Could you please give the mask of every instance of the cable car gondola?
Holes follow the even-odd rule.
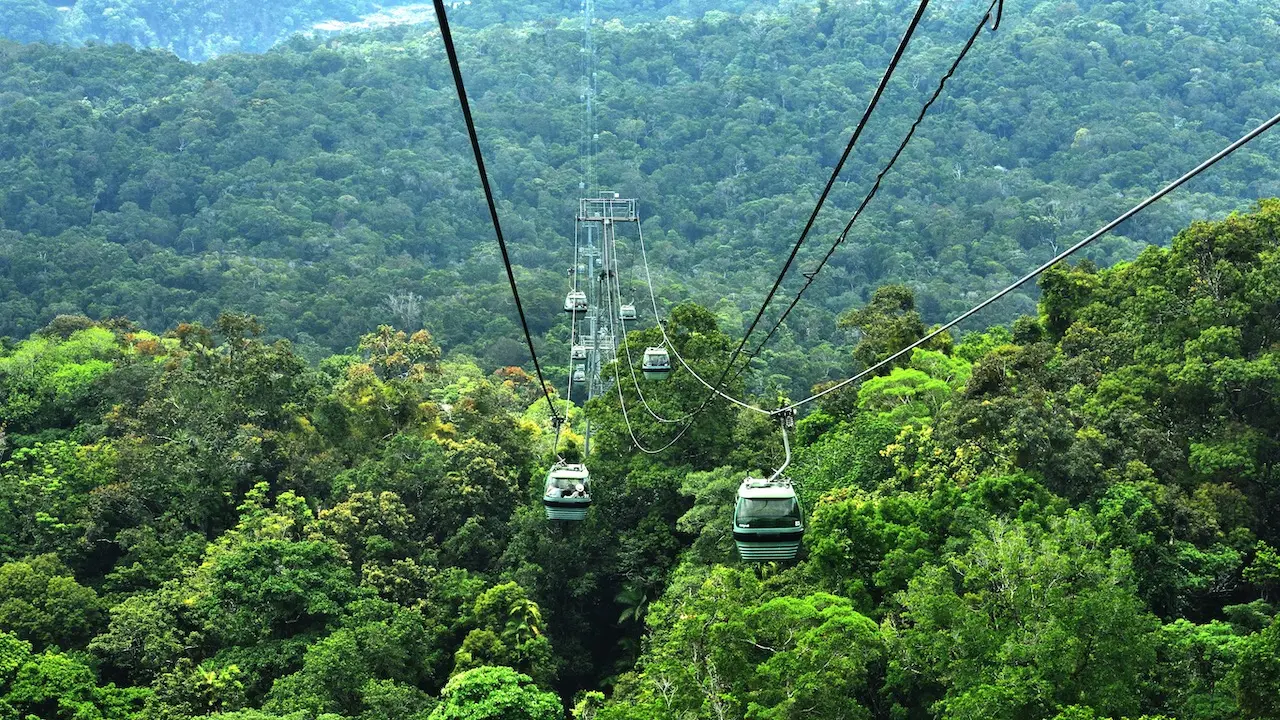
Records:
[[[739,488],[733,518],[733,534],[740,557],[748,561],[795,560],[804,532],[801,509],[793,486],[786,480],[746,478]]]
[[[564,310],[571,313],[578,312],[585,312],[588,308],[587,298],[585,293],[574,289],[567,294],[564,304]]]
[[[584,519],[592,501],[589,492],[589,473],[585,465],[560,461],[549,470],[546,480],[543,503],[547,518],[553,520],[579,521]]]
[[[577,365],[585,363],[587,356],[587,351],[585,345],[573,345],[571,349],[571,359],[574,365]]]
[[[648,347],[644,353],[642,368],[645,379],[652,380],[662,380],[667,378],[671,371],[671,365],[668,351],[663,347]]]
[[[637,319],[637,312],[635,306],[632,304],[624,304],[620,306],[620,316],[623,321],[633,321]]]
[[[585,369],[580,366],[573,371],[572,382],[576,384],[585,383],[586,380]]]
[[[739,487],[734,509],[732,531],[740,557],[746,561],[794,560],[799,550],[804,532],[803,515],[794,486],[783,474],[792,460],[787,429],[794,426],[794,413],[787,411],[778,415],[781,424],[785,457],[783,465],[768,479],[747,477]]]

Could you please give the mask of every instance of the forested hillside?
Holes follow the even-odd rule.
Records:
[[[545,520],[537,500],[552,451],[548,413],[535,382],[516,367],[490,373],[438,346],[428,330],[384,327],[360,338],[354,351],[309,366],[287,341],[264,342],[258,321],[235,313],[153,335],[131,323],[65,315],[0,354],[0,708],[16,719],[390,720],[617,718],[1273,718],[1280,715],[1280,527],[1273,511],[1280,498],[1280,201],[1269,200],[1253,214],[1190,226],[1171,245],[1110,269],[1060,268],[1045,276],[1037,314],[914,353],[910,362],[840,394],[800,421],[793,470],[810,517],[803,558],[794,565],[743,566],[728,534],[733,493],[743,475],[778,463],[777,431],[758,416],[717,402],[670,451],[655,457],[633,451],[613,394],[588,405],[598,432],[590,459],[597,502],[585,522],[568,527]],[[875,359],[891,334],[909,340],[925,330],[906,287],[884,286],[857,317],[866,339],[857,352]],[[672,341],[701,372],[713,372],[731,342],[707,309],[683,303],[669,317]],[[700,388],[681,370],[648,394],[660,410],[697,403]],[[577,409],[562,452],[574,453],[582,423]],[[660,438],[672,429],[640,422],[641,435]],[[630,346],[643,347],[656,331],[639,330]]]
[[[226,0],[63,0],[6,0],[0,7],[0,36],[23,42],[83,44],[87,42],[129,44],[139,47],[162,48],[190,60],[200,60],[231,52],[262,52],[294,32],[309,30],[316,22],[329,19],[353,20],[377,6],[369,0],[305,0],[301,2]]]
[[[4,44],[0,64],[0,334],[24,338],[60,314],[129,318],[154,333],[190,320],[209,323],[223,310],[252,313],[314,362],[384,323],[414,327],[426,318],[445,345],[490,367],[525,363],[437,35],[412,28],[320,40],[297,39],[263,56],[230,55],[199,65],[121,46],[81,48]],[[866,301],[878,284],[909,284],[927,322],[938,321],[1034,266],[1213,151],[1280,105],[1277,8],[1263,0],[1206,4],[1146,0],[1128,3],[1007,3],[1001,29],[982,37],[898,166],[766,358],[771,381],[795,394],[848,368],[849,335],[834,329],[835,315]],[[906,23],[902,3],[799,3],[739,17],[711,11],[698,18],[596,24],[599,141],[594,176],[605,186],[638,198],[664,301],[696,300],[711,308],[730,335],[739,333],[796,234]],[[568,18],[459,31],[463,63],[537,333],[549,357],[565,358],[566,321],[554,309],[566,287],[574,204],[584,174],[581,25]],[[850,213],[984,7],[967,2],[932,8],[800,263],[805,270]],[[1280,191],[1280,144],[1266,136],[1172,199],[1137,218],[1091,251],[1103,266],[1167,239],[1194,218],[1218,216]],[[1030,291],[1011,298],[988,321],[1008,320],[1035,307]],[[623,267],[624,292],[640,295],[635,269]]]
[[[79,45],[87,43],[125,43],[136,47],[166,49],[185,59],[198,61],[233,52],[263,52],[296,33],[321,33],[333,20],[344,26],[398,7],[429,9],[430,3],[363,0],[181,0],[6,0],[0,7],[0,37],[23,42],[65,43]],[[480,26],[496,23],[575,16],[582,11],[578,0],[482,0],[451,3],[456,17],[461,23]],[[594,4],[601,18],[661,19],[670,15],[696,17],[709,10],[741,11],[774,3],[737,0],[652,0],[638,3],[627,0],[600,0]]]

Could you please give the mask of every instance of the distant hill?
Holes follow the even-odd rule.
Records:
[[[52,0],[7,0],[0,4],[0,36],[22,42],[71,43],[124,43],[138,47],[168,49],[184,59],[199,61],[234,52],[263,52],[296,33],[326,32],[334,28],[357,28],[409,22],[433,22],[432,2],[417,0],[378,2],[372,0]],[[540,0],[533,2],[494,0],[450,0],[458,22],[475,26],[581,15],[581,0]],[[594,4],[600,18],[661,19],[669,16],[698,17],[708,10],[737,11],[774,5],[740,0],[655,0],[634,3],[627,0],[602,0]]]
[[[79,48],[5,44],[0,51],[0,308],[0,333],[23,338],[58,314],[126,315],[155,330],[233,309],[255,313],[315,359],[384,322],[427,325],[449,346],[496,366],[526,361],[438,38],[426,29],[395,28],[326,39],[295,39],[264,55],[230,55],[194,66],[170,55],[120,46]],[[1280,107],[1275,6],[1257,0],[1202,8],[1177,2],[1008,4],[1000,32],[983,37],[866,214],[768,354],[773,380],[794,391],[844,369],[848,339],[835,329],[834,316],[863,302],[875,286],[896,281],[912,286],[926,321],[941,321],[1090,231]],[[594,170],[601,184],[638,198],[663,300],[696,299],[713,308],[731,335],[740,332],[799,229],[906,23],[905,5],[824,3],[737,16],[721,12],[649,22],[602,21],[596,26],[599,148]],[[581,24],[567,20],[460,29],[464,69],[536,331],[553,359],[561,357],[567,328],[559,312],[583,167]],[[850,212],[985,6],[968,3],[932,10],[818,227],[799,269],[809,267]],[[1165,242],[1191,219],[1222,216],[1280,191],[1280,140],[1268,136],[1102,241],[1091,258],[1103,265],[1134,256],[1144,244]],[[1034,308],[1032,290],[1005,301],[986,321],[1008,320]],[[624,239],[624,293],[641,294],[630,237]]]

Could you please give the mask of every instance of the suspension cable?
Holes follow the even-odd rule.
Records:
[[[714,385],[717,389],[722,386],[726,378],[780,287],[808,236],[816,219],[847,160],[859,139],[907,48],[929,4],[929,0],[921,0],[890,61],[839,160],[835,166],[806,223],[776,279],[738,345],[733,352],[721,376]]]
[[[637,222],[638,236],[647,287],[655,318],[663,337],[664,344],[690,374],[711,391],[696,410],[686,414],[682,420],[684,424],[674,437],[659,448],[648,448],[640,441],[635,432],[628,413],[624,396],[621,390],[621,382],[617,361],[613,364],[615,376],[615,385],[618,389],[618,396],[625,424],[634,446],[647,454],[657,454],[669,448],[682,438],[692,425],[693,421],[716,395],[744,408],[754,410],[763,414],[772,415],[770,411],[748,404],[722,391],[706,382],[682,357],[668,335],[659,314],[645,247],[641,225]]]
[[[580,224],[575,217],[574,230],[573,263],[571,267],[572,291],[579,291],[579,279],[578,275],[579,261],[579,238]]]
[[[660,423],[669,424],[680,423],[692,417],[692,413],[688,413],[678,418],[666,418],[658,414],[652,407],[645,397],[635,369],[633,360],[631,356],[626,327],[626,321],[621,312],[621,297],[620,282],[615,274],[614,288],[617,293],[619,325],[621,329],[624,353],[626,357],[629,370],[637,395],[648,414]],[[616,259],[616,239],[611,251]],[[640,223],[637,219],[637,229]]]
[[[899,63],[927,8],[930,0],[921,0],[915,12],[851,137],[833,170],[815,206],[772,287],[767,294],[758,312],[714,384],[709,383],[694,371],[675,350],[663,327],[664,340],[685,368],[710,391],[699,405],[690,415],[695,416],[705,410],[711,399],[717,395],[744,408],[767,414],[771,412],[735,398],[721,390],[743,349],[784,279],[813,226],[844,165],[860,137]],[[657,318],[656,302],[646,259],[645,266],[651,298]]]
[[[752,359],[756,358],[778,330],[829,261],[838,247],[845,242],[854,224],[877,193],[885,176],[890,172],[905,150],[931,107],[941,96],[948,80],[952,77],[973,46],[988,22],[993,20],[992,32],[999,26],[1003,0],[993,0],[986,13],[978,23],[955,59],[941,78],[934,92],[921,108],[917,116],[890,159],[876,177],[874,183],[816,268],[803,274],[805,282],[763,339],[747,356],[747,362],[737,372],[735,378],[747,369]]]
[[[655,455],[664,451],[680,440],[692,425],[692,413],[689,421],[685,423],[676,435],[665,444],[656,448],[650,448],[641,443],[637,436],[630,420],[621,386],[622,385],[617,362],[612,363],[614,370],[616,387],[624,422],[633,444],[636,448],[647,454]]]
[[[466,92],[465,86],[446,13],[444,0],[433,0],[439,26],[454,80],[462,112],[496,236],[515,305],[540,386],[550,410],[553,423],[563,422],[552,398],[539,361],[520,297],[512,263],[501,227],[493,193],[485,166],[482,152]]]
[[[1276,125],[1280,123],[1280,114],[1277,114],[1162,188],[1088,236],[1044,263],[1037,268],[950,321],[859,373],[808,397],[776,410],[775,414],[790,411],[858,381],[928,342],[961,323],[1109,232],[1124,222]]]
[[[1201,163],[1090,235],[985,300],[921,338],[855,375],[808,397],[772,411],[765,410],[737,399],[707,382],[689,367],[671,345],[672,351],[690,373],[715,394],[742,407],[773,415],[789,412],[864,378],[958,325],[1111,231],[1124,222],[1280,123],[1279,113]],[[651,300],[656,317],[658,311],[642,235],[639,240]],[[663,327],[664,339],[670,344]],[[999,13],[994,21],[999,24]]]
[[[553,453],[558,453],[561,425],[568,425],[568,417],[572,407],[572,394],[576,362],[574,354],[578,337],[576,305],[572,305],[569,345],[570,349],[570,361],[568,368],[565,399],[568,404],[564,423],[555,423],[555,436],[553,448]],[[571,267],[572,291],[578,291],[578,279],[577,275],[579,246],[579,224],[575,219],[574,228],[573,263]]]
[[[575,346],[578,339],[578,331],[576,298],[571,305],[570,352],[570,359],[566,389],[566,401],[570,404],[566,411],[566,425],[568,413],[572,410],[572,393],[576,362],[574,355]],[[577,292],[579,279],[577,275],[579,248],[579,225],[575,219],[572,276],[572,292]],[[558,447],[559,427],[557,427],[557,449]]]
[[[625,426],[634,446],[646,454],[655,455],[660,453],[671,447],[682,438],[691,427],[693,419],[698,413],[689,413],[679,420],[667,422],[684,422],[684,424],[672,438],[660,447],[650,448],[640,441],[631,420],[622,388],[622,381],[619,368],[619,362],[616,357],[612,364],[615,378],[615,386]],[[642,402],[648,408],[639,387],[634,371],[625,334],[625,327],[619,313],[619,321],[623,328],[625,353],[628,359],[628,363],[631,368],[632,378]],[[610,254],[616,258],[616,245],[609,248]],[[613,301],[611,297],[609,302],[610,314],[613,308]],[[649,410],[650,414],[661,420],[653,411]]]
[[[659,312],[649,264],[647,258],[647,251],[643,238],[642,229],[638,223],[638,237],[647,288],[655,318],[663,336],[664,344],[678,360],[688,373],[711,392],[707,398],[717,395],[724,399],[745,409],[753,410],[766,415],[772,412],[735,398],[708,382],[689,365],[679,352],[667,334],[666,329]],[[691,416],[702,410],[706,404],[705,400],[699,409],[689,414]]]

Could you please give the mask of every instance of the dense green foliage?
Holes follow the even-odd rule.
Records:
[[[832,394],[798,424],[794,473],[810,518],[802,559],[794,565],[743,566],[727,533],[735,487],[744,474],[779,462],[775,430],[758,415],[717,401],[670,450],[655,456],[635,452],[614,393],[590,402],[595,504],[586,521],[568,526],[545,521],[538,499],[553,436],[536,382],[516,367],[487,374],[471,361],[443,353],[430,334],[383,327],[360,338],[355,350],[308,366],[287,341],[266,342],[252,317],[230,314],[153,335],[130,323],[63,316],[0,355],[0,706],[15,717],[249,720],[506,720],[692,718],[1275,718],[1280,649],[1280,526],[1271,510],[1280,500],[1280,199],[1251,214],[1190,226],[1167,249],[1147,248],[1135,261],[1098,272],[1089,263],[1048,273],[1038,314],[955,341],[947,338],[856,388]],[[865,330],[858,355],[879,356],[888,338],[909,339],[923,332],[908,289],[888,286],[848,319]],[[700,372],[714,373],[731,345],[710,311],[684,303],[668,319],[672,341]],[[701,401],[701,387],[681,369],[645,394],[663,414]],[[664,442],[674,429],[645,418],[622,360],[619,369],[635,432],[646,442]],[[574,407],[562,450],[581,442],[582,412]],[[629,338],[634,363],[658,330],[642,329]]]
[[[726,526],[735,467],[688,476],[684,490],[695,503],[679,526],[698,535],[660,600],[648,608],[646,645],[634,671],[622,677],[601,718],[695,717],[770,718],[828,717],[1081,718],[1156,715],[1184,718],[1276,717],[1276,523],[1270,510],[1280,499],[1275,465],[1280,458],[1280,292],[1280,202],[1268,201],[1259,214],[1190,227],[1166,251],[1149,248],[1135,261],[1100,273],[1087,266],[1050,272],[1039,315],[932,351],[917,351],[909,364],[872,379],[803,420],[795,475],[812,510],[807,560],[794,567],[753,570],[734,564]],[[912,324],[908,294],[898,287],[857,313],[871,344]]]
[[[633,368],[664,333],[642,315],[607,374],[618,386],[581,408],[551,394],[570,422],[558,436],[521,342],[436,35],[418,28],[293,40],[261,56],[227,54],[197,66],[160,50],[0,43],[0,336],[0,720],[795,720],[1280,719],[1280,198],[1279,145],[1269,135],[1064,266],[984,315],[989,328],[940,337],[864,382],[821,398],[797,423],[792,467],[808,526],[798,562],[748,566],[735,554],[730,521],[738,482],[782,462],[777,427],[765,416],[712,397],[683,367],[643,390],[649,409],[669,419],[707,403],[684,430],[646,411]],[[767,408],[879,360],[1074,240],[1280,106],[1280,14],[1270,2],[1010,2],[999,34],[985,35],[876,202],[756,369],[728,381],[727,391]],[[594,175],[638,198],[670,343],[701,374],[717,378],[879,74],[902,25],[902,3],[707,4],[706,0],[598,3],[599,146]],[[583,159],[578,3],[497,1],[456,7],[464,62],[529,315],[552,380],[562,382],[569,330],[560,309]],[[19,0],[0,4],[0,28],[13,38],[78,44],[96,39],[168,48],[190,59],[270,46],[296,27],[369,11],[361,1],[276,3],[81,0],[67,11]],[[980,9],[963,3],[933,8],[800,266],[805,269],[854,205]],[[543,474],[556,456],[582,455],[589,416],[593,506],[582,523],[548,522],[540,505]],[[623,236],[621,286],[643,307],[634,235]]]
[[[321,41],[297,39],[263,56],[227,56],[199,65],[119,46],[78,49],[5,45],[0,60],[0,333],[24,338],[61,313],[128,317],[153,331],[233,310],[254,313],[314,362],[384,322],[409,327],[428,317],[441,341],[494,367],[525,362],[437,35],[400,28]],[[1040,262],[1237,135],[1277,106],[1276,9],[1262,0],[1208,5],[1148,0],[1122,4],[1009,2],[1000,32],[984,35],[881,193],[767,355],[767,381],[794,394],[847,368],[852,333],[833,332],[831,320],[884,283],[908,283],[925,322],[935,322]],[[596,24],[599,144],[594,177],[639,199],[661,296],[672,304],[690,298],[712,308],[730,335],[739,331],[794,237],[892,50],[906,14],[900,2],[794,5],[746,15]],[[583,172],[581,25],[570,18],[458,31],[477,116],[536,328],[551,358],[565,357],[566,322],[554,312],[571,253],[572,215]],[[964,5],[932,9],[800,264],[805,268],[855,205],[981,9]],[[1267,137],[1098,245],[1093,258],[1104,266],[1166,239],[1194,218],[1222,214],[1280,190],[1275,138]],[[1005,320],[1033,309],[1029,290],[1000,308]],[[623,271],[624,293],[640,298],[640,274],[629,264]],[[633,258],[634,237],[626,235],[623,252]]]

